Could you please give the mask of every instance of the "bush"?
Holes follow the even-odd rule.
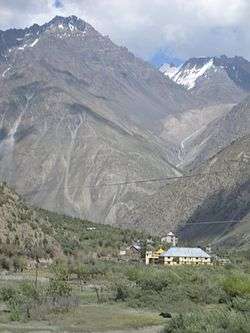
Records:
[[[220,311],[213,311],[208,313],[198,312],[193,313],[185,315],[179,315],[169,321],[169,322],[164,329],[162,333],[198,333],[202,332],[207,333],[249,333],[250,322],[249,318],[245,315],[234,311],[222,310]]]
[[[3,270],[7,270],[9,271],[11,269],[12,263],[10,259],[11,258],[9,258],[5,256],[1,256],[0,259],[0,268],[5,269]]]
[[[20,256],[15,256],[13,259],[13,267],[15,271],[16,272],[21,271],[19,272],[23,272],[23,271],[27,266],[27,262],[25,258]]]
[[[7,302],[11,299],[14,298],[17,292],[16,289],[9,287],[5,287],[0,290],[0,298],[3,302]]]
[[[19,320],[23,317],[30,318],[30,312],[33,305],[34,300],[38,298],[38,293],[33,285],[29,283],[25,283],[20,285],[19,288],[2,288],[1,291],[1,299],[7,304],[10,311],[10,319],[14,321],[18,321]]]
[[[112,287],[114,295],[114,300],[117,301],[125,301],[128,299],[129,295],[130,288],[128,283],[127,281],[127,284],[125,280],[116,280],[118,281],[114,282]]]
[[[65,296],[70,296],[72,291],[72,289],[68,282],[68,281],[57,279],[59,278],[54,278],[50,280],[49,286],[47,291],[47,295],[55,298],[58,296],[64,297]]]
[[[223,288],[228,295],[232,297],[250,295],[250,277],[247,275],[234,275],[236,276],[231,276],[227,278],[223,281]]]

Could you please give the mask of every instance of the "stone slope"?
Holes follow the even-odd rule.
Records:
[[[250,134],[250,95],[240,103],[235,106],[227,113],[226,113],[220,118],[213,121],[205,128],[203,132],[199,133],[194,137],[190,138],[190,139],[186,145],[186,152],[183,157],[185,164],[192,168],[201,164],[205,160],[206,160],[228,145],[235,140],[247,135]]]
[[[187,92],[146,63],[136,57],[123,47],[118,47],[87,23],[75,17],[56,17],[50,22],[42,26],[35,25],[23,30],[13,30],[1,33],[0,51],[2,58],[0,65],[0,177],[13,186],[32,203],[48,209],[104,223],[116,221],[117,212],[125,207],[134,206],[134,199],[154,192],[157,186],[140,184],[128,186],[103,187],[98,185],[109,183],[151,177],[182,175],[172,162],[177,150],[176,145],[158,136],[162,129],[162,121],[168,114],[179,113],[194,104]]]
[[[135,209],[128,211],[120,220],[121,224],[125,223],[128,226],[149,230],[157,234],[175,230],[180,232],[180,236],[186,239],[191,239],[214,238],[228,231],[233,227],[234,223],[188,226],[182,228],[190,222],[214,221],[223,220],[229,221],[234,220],[240,221],[249,214],[250,184],[249,185],[250,173],[250,137],[248,136],[233,143],[210,159],[198,169],[193,170],[193,176],[186,178],[181,178],[166,185],[162,184],[162,188],[155,194],[147,197],[142,201],[138,205]]]

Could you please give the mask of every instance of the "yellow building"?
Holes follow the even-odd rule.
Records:
[[[161,255],[161,254],[165,252],[165,250],[161,248],[157,249],[159,250],[153,251],[147,251],[146,254],[145,259],[145,263],[146,265],[151,264],[157,264],[159,263],[159,259]]]
[[[158,262],[163,265],[196,265],[210,265],[211,263],[211,259],[210,255],[206,253],[206,252],[199,248],[190,248],[172,247],[167,251],[163,252],[159,257]]]

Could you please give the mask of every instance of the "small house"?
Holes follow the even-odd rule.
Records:
[[[142,249],[140,245],[137,243],[135,243],[130,246],[124,249],[120,249],[119,254],[119,258],[123,260],[129,261],[130,260],[137,261],[141,260],[141,253]]]
[[[167,234],[168,235],[161,238],[161,242],[164,243],[173,244],[171,245],[176,246],[178,241],[178,236],[177,238],[173,232],[170,232]]]
[[[164,253],[164,249],[161,248],[155,251],[147,251],[146,254],[145,259],[145,263],[146,265],[151,264],[157,264],[159,263],[159,259],[161,254]]]
[[[199,265],[210,265],[211,263],[211,259],[210,255],[206,253],[206,252],[199,248],[198,248],[171,247],[170,249],[162,253],[159,258],[159,263],[165,265]]]

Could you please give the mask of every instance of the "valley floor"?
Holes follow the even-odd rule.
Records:
[[[23,322],[10,322],[6,313],[0,315],[0,332],[11,333],[25,333],[38,332],[47,333],[58,332],[71,333],[75,332],[98,333],[149,333],[156,333],[161,329],[164,324],[164,320],[159,315],[159,313],[143,310],[137,310],[129,308],[121,304],[82,304],[76,309],[71,310],[66,313],[48,316],[47,320]]]

